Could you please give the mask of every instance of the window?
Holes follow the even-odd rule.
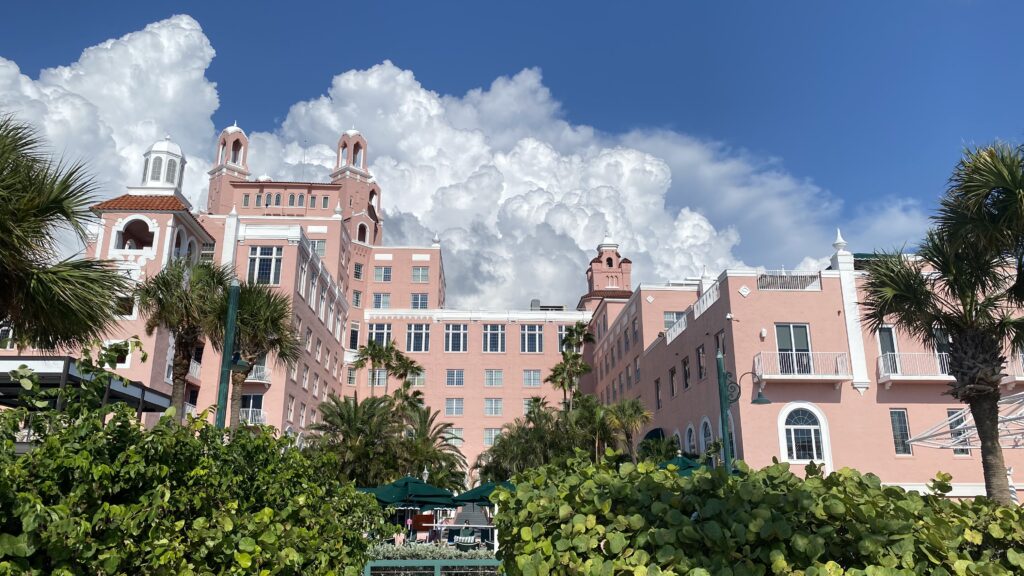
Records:
[[[310,240],[310,246],[311,250],[317,254],[320,258],[324,258],[326,245],[326,240],[321,239],[319,240]]]
[[[908,417],[906,409],[889,409],[895,452],[898,455],[911,455],[912,451],[911,446],[908,441],[910,437]]]
[[[486,428],[484,431],[484,446],[493,446],[496,440],[500,435],[500,428]]]
[[[304,342],[305,350],[310,353],[312,349],[312,331],[309,327],[306,330]]]
[[[306,424],[307,407],[305,403],[301,403],[300,412],[300,424],[299,422],[300,427],[304,427]]]
[[[321,321],[325,320],[324,319],[325,305],[326,298],[327,288],[326,284],[322,284],[319,291],[318,310],[318,316]]]
[[[655,385],[655,398],[656,410],[660,410],[662,408],[661,387],[661,383],[660,379],[655,379],[654,383]]]
[[[468,349],[468,324],[445,324],[445,352],[466,352]]]
[[[312,395],[315,397],[319,392],[319,387],[320,377],[318,373],[314,373],[313,378],[313,384]]]
[[[464,405],[463,398],[445,398],[445,416],[462,416],[463,414]]]
[[[372,387],[384,387],[387,385],[388,377],[388,373],[386,369],[379,368],[373,370],[372,377]]]
[[[690,365],[689,356],[683,358],[682,363],[683,390],[690,388]]]
[[[623,333],[623,343],[624,347],[623,352],[627,352],[630,348],[630,333],[627,327]]]
[[[503,370],[499,369],[485,369],[485,374],[484,383],[485,387],[499,387],[503,386]]]
[[[305,203],[305,198],[304,194],[299,194],[298,197],[298,206],[300,207],[304,207]]]
[[[274,197],[274,205],[276,206],[280,206],[281,204],[281,195],[280,193],[276,193]]]
[[[295,195],[293,194],[289,194],[288,199],[288,206],[290,207],[294,207],[295,205]]]
[[[709,421],[705,419],[701,425],[701,442],[700,447],[701,453],[705,453],[714,442],[711,425]]]
[[[261,206],[263,201],[263,197],[262,193],[258,193],[255,197],[255,204],[256,208]]]
[[[954,441],[959,439],[966,434],[966,430],[959,428],[965,424],[965,409],[947,409],[947,416],[949,420],[949,425],[951,437]],[[953,449],[953,455],[970,455],[970,449],[966,447],[957,447]]]
[[[385,309],[390,308],[390,293],[373,293],[373,309]]]
[[[796,408],[788,414],[785,421],[784,430],[786,439],[787,455],[787,460],[800,462],[819,461],[823,459],[821,428],[818,418],[809,410],[802,408]]]
[[[626,371],[625,369],[624,376],[625,380],[627,389],[631,389],[633,384],[631,371],[627,365]]]
[[[0,327],[0,349],[15,349],[15,344],[13,330],[9,327]]]
[[[671,397],[675,397],[677,395],[676,378],[676,371],[675,367],[669,368],[669,393]]]
[[[352,350],[357,350],[359,346],[359,342],[360,324],[356,321],[351,321],[350,326],[349,343],[348,348]]]
[[[667,331],[669,329],[681,318],[685,315],[685,312],[673,311],[667,311],[663,313],[663,329]]]
[[[248,207],[250,204],[250,195],[248,194],[244,194],[242,200],[243,207]]]
[[[534,405],[534,398],[524,398],[523,401],[523,415],[529,415]]]
[[[703,380],[706,376],[707,369],[706,366],[706,358],[704,345],[700,345],[697,349],[696,354],[697,358],[698,378]]]
[[[115,314],[124,317],[130,317],[134,316],[135,304],[135,298],[130,295],[125,296],[117,296],[115,302]]]
[[[320,338],[317,338],[315,348],[315,357],[318,363],[320,362],[322,357],[322,342]]]
[[[361,223],[358,227],[357,237],[357,241],[365,243],[367,240],[367,226]]]
[[[327,196],[323,196],[322,198],[322,202],[321,207],[325,209],[328,208],[329,204],[329,197]]]
[[[632,318],[632,325],[633,339],[636,344],[640,344],[640,338],[638,324],[638,318]]]
[[[249,283],[270,284],[279,285],[283,255],[283,247],[277,246],[251,246],[250,251],[248,277]]]
[[[565,338],[567,331],[568,327],[565,325],[559,325],[558,328],[557,335],[558,349],[563,352],[566,351]]]
[[[391,341],[391,324],[387,323],[372,323],[368,325],[368,341],[372,340],[381,345],[385,345]]]
[[[520,327],[521,335],[521,353],[543,353],[543,325],[531,324],[525,324]]]
[[[412,269],[412,283],[429,283],[429,267],[423,266],[413,266]]]
[[[309,369],[308,365],[303,365],[302,374],[301,385],[304,390],[308,388],[309,373]]]
[[[446,369],[446,386],[453,387],[459,387],[464,386],[464,369]]]
[[[200,262],[208,263],[212,263],[214,259],[215,243],[211,242],[203,242],[202,245],[200,255]]]
[[[541,371],[538,369],[528,369],[523,371],[523,386],[530,388],[537,388],[541,386]]]
[[[407,335],[406,348],[407,352],[429,352],[429,331],[430,325],[425,323],[421,324],[409,324],[407,328]]]
[[[690,454],[696,454],[697,452],[696,438],[695,431],[691,424],[686,431],[686,446],[685,450]]]
[[[374,280],[378,282],[390,282],[392,274],[392,266],[374,266]]]
[[[425,370],[421,370],[414,374],[410,374],[407,378],[407,380],[412,386],[417,387],[421,387],[425,386]]]
[[[812,374],[812,370],[809,337],[809,327],[805,324],[776,324],[779,369],[782,374]]]
[[[499,398],[485,398],[485,416],[501,416],[503,413],[503,399]]]
[[[358,308],[362,307],[362,295],[361,291],[355,290],[353,292],[352,302],[353,306]]]
[[[353,275],[355,279],[363,279],[363,263],[354,263],[354,270]]]
[[[899,358],[897,351],[893,328],[888,326],[879,327],[878,336],[880,349],[881,369],[885,375],[900,374]]]
[[[716,349],[716,354],[721,353],[723,357],[727,355],[725,336],[724,330],[717,332],[715,337]]]
[[[428,309],[428,297],[427,293],[413,293],[411,296],[411,309]]]
[[[153,160],[151,167],[150,180],[155,181],[159,181],[160,179],[162,168],[162,163],[163,161],[161,157],[157,156]]]
[[[463,438],[464,432],[463,428],[448,428],[448,441],[452,446],[459,447],[463,446]]]
[[[356,368],[348,368],[347,371],[346,382],[348,386],[356,386]]]
[[[640,371],[639,358],[638,356],[633,359],[635,380],[638,382],[640,381]]]
[[[286,420],[289,422],[293,421],[294,411],[294,406],[295,400],[294,396],[290,395],[288,397],[286,414],[287,414]]]
[[[485,324],[483,327],[483,352],[498,353],[505,353],[505,326],[500,324]]]

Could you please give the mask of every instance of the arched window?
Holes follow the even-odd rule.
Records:
[[[165,173],[165,182],[172,184],[174,184],[177,172],[177,161],[173,159],[169,159],[167,163],[167,167]]]
[[[303,194],[299,194],[298,197],[298,205],[299,207],[303,207],[304,205],[304,196]]]
[[[197,245],[194,239],[192,239],[188,242],[185,256],[189,261],[194,263],[198,261],[198,254]]]
[[[376,205],[377,194],[375,190],[371,190],[369,197],[369,203],[370,205],[375,207]]]
[[[143,183],[146,181],[149,169],[149,160],[147,157],[144,162],[144,167],[142,179]]]
[[[788,460],[797,462],[824,461],[825,457],[823,446],[821,422],[815,414],[806,408],[796,408],[788,413],[785,419],[784,430],[786,445],[786,456]]]
[[[181,231],[179,230],[175,233],[174,249],[173,254],[175,259],[180,258],[184,255],[184,245]]]
[[[678,451],[683,450],[682,439],[679,433],[675,431],[672,438],[675,446]]]
[[[363,148],[359,143],[355,143],[353,150],[353,165],[358,168],[363,169]]]
[[[232,145],[231,158],[230,162],[237,165],[240,163],[242,148],[242,144],[240,140],[235,140]]]
[[[118,232],[115,244],[117,249],[132,250],[139,250],[151,247],[154,240],[154,235],[145,221],[136,219],[126,224],[122,231]]]
[[[218,164],[223,164],[225,159],[226,143],[224,140],[221,140],[220,145],[218,150],[217,161]]]
[[[340,157],[340,165],[343,166],[347,165],[348,161],[348,149],[347,144],[341,146],[339,155]]]
[[[158,156],[153,158],[150,176],[150,180],[153,181],[159,182],[161,177],[162,169],[162,158]]]
[[[686,446],[685,451],[690,454],[697,454],[696,434],[692,424],[687,427],[686,433]]]
[[[711,424],[710,421],[705,418],[701,425],[701,438],[700,447],[701,453],[705,453],[714,441]]]
[[[358,227],[357,238],[358,242],[366,242],[367,236],[367,229],[366,225],[361,223]]]
[[[613,259],[610,257],[608,257],[605,262],[607,268],[612,268],[613,266]]]
[[[281,204],[281,193],[276,193],[274,199],[274,205],[276,206],[280,206]]]
[[[271,206],[273,198],[273,194],[267,193],[265,199],[265,206],[267,207]]]
[[[295,206],[295,195],[293,194],[289,194],[288,201],[288,206],[291,206],[289,207]]]

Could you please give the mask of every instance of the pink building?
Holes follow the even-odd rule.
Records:
[[[634,291],[621,293],[617,289],[629,286],[629,262],[618,255],[616,246],[606,239],[587,274],[604,282],[581,300],[580,307],[593,310],[595,341],[591,358],[595,371],[584,387],[607,403],[630,397],[640,398],[655,416],[646,434],[676,438],[684,452],[699,453],[721,436],[716,356],[722,350],[726,368],[741,385],[742,395],[729,414],[735,454],[756,468],[771,463],[773,457],[799,466],[815,460],[831,471],[846,466],[877,474],[886,483],[922,490],[938,470],[953,474],[955,496],[971,496],[985,493],[978,450],[926,448],[906,442],[965,408],[943,392],[947,389],[947,350],[930,350],[896,329],[885,328],[875,335],[860,320],[864,273],[840,236],[836,241],[830,267],[822,271],[775,271],[727,270],[717,276],[664,285],[640,284]],[[1019,356],[1008,363],[1007,392],[1024,379]],[[1007,466],[1024,472],[1024,453],[1006,449]],[[768,405],[752,403],[759,391],[772,401]],[[1016,481],[1016,490],[1024,490],[1024,482]]]

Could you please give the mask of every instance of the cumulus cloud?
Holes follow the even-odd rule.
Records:
[[[413,73],[386,61],[369,69],[345,72],[330,79],[325,95],[295,103],[275,131],[251,133],[250,169],[279,179],[324,180],[335,161],[334,147],[341,132],[355,126],[367,137],[370,168],[382,186],[386,244],[426,244],[436,232],[443,240],[450,306],[498,308],[525,306],[530,298],[572,305],[584,289],[584,268],[604,235],[609,233],[634,262],[634,282],[674,280],[745,263],[775,268],[826,255],[843,203],[814,183],[788,173],[777,159],[756,157],[720,144],[661,129],[612,134],[569,122],[537,69],[527,69],[461,95],[441,95],[420,84]],[[189,156],[185,193],[200,207],[205,198],[206,171],[216,130],[210,120],[219,103],[215,85],[205,75],[215,51],[197,23],[187,16],[177,16],[88,49],[71,65],[42,71],[36,81],[19,72],[16,64],[0,58],[0,107],[36,123],[59,149],[88,158],[112,196],[139,179],[141,152],[165,133],[172,134]],[[919,205],[896,200],[882,207],[859,210],[853,222],[861,232],[847,235],[852,241],[918,236],[923,217]]]

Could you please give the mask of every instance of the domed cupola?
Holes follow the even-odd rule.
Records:
[[[153,144],[144,154],[144,166],[141,183],[141,187],[155,192],[162,189],[168,193],[180,193],[185,166],[187,161],[182,152],[181,147],[172,141],[168,135],[165,138]]]

